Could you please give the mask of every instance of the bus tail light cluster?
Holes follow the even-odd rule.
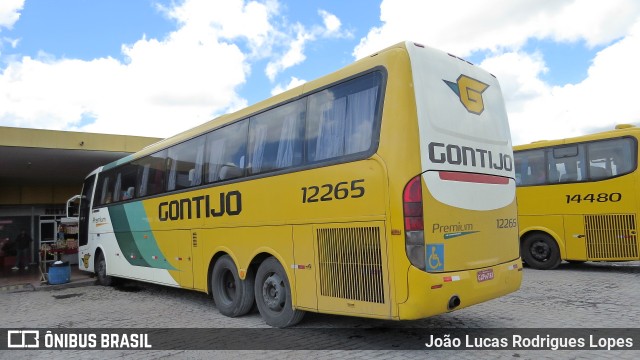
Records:
[[[422,189],[421,174],[410,180],[405,187],[403,194],[403,206],[405,234],[405,245],[407,255],[412,265],[422,270],[426,270],[425,261],[424,223],[423,213]]]

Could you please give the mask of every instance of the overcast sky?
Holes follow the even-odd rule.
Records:
[[[514,144],[579,135],[612,128],[618,123],[640,124],[640,109],[637,91],[640,80],[640,0],[405,0],[310,0],[222,1],[200,0],[0,0],[0,126],[5,126],[166,137],[328,73],[403,39],[418,42],[464,57],[497,76],[505,98]]]

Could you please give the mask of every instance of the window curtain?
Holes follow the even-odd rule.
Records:
[[[171,159],[169,159],[171,163],[169,175],[168,180],[167,190],[173,190],[176,188],[177,172],[177,165],[178,161],[175,159],[169,158]]]
[[[372,133],[375,110],[375,106],[377,98],[378,86],[356,93],[349,95],[347,101],[348,105],[347,109],[345,129],[345,154],[350,154],[368,150],[371,144]]]
[[[260,172],[262,168],[267,135],[267,126],[262,124],[255,126],[254,133],[254,138],[252,155],[251,162],[252,162],[251,171],[254,174]]]
[[[105,204],[107,200],[111,201],[111,199],[107,199],[108,188],[109,182],[109,177],[105,177],[103,183],[101,197],[101,204]]]
[[[118,173],[115,185],[115,188],[113,196],[113,201],[119,201],[121,197],[121,175],[122,174]]]
[[[204,159],[204,143],[198,146],[197,151],[193,176],[190,182],[190,185],[193,186],[201,185],[202,181],[202,171]]]
[[[346,98],[342,97],[333,101],[328,101],[320,106],[321,115],[318,138],[316,143],[315,156],[314,160],[317,161],[339,156],[344,153],[344,132],[346,108]]]
[[[219,180],[219,174],[222,163],[224,157],[225,143],[226,139],[224,138],[214,140],[210,143],[208,168],[208,172],[207,181],[212,182]]]
[[[151,164],[150,163],[145,165],[144,166],[143,171],[139,188],[139,196],[146,196],[147,192],[149,177],[150,168]]]
[[[283,123],[281,131],[276,160],[276,168],[281,168],[288,167],[293,165],[294,145],[296,138],[296,117],[294,114],[287,116]]]

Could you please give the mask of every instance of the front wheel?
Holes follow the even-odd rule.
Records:
[[[548,235],[539,233],[537,234],[529,235],[521,242],[521,252],[523,260],[531,267],[535,269],[548,270],[556,268],[561,262],[560,251],[558,246],[554,239]]]
[[[249,270],[246,275],[245,280],[240,279],[237,269],[234,262],[230,256],[226,255],[220,258],[215,264],[212,270],[211,277],[211,289],[213,298],[220,313],[229,317],[235,317],[245,315],[251,310],[254,300],[254,280],[253,273]]]
[[[291,288],[286,274],[281,264],[274,257],[269,257],[260,265],[256,273],[255,290],[255,298],[258,309],[262,317],[268,325],[279,328],[282,328],[294,325],[301,321],[305,313],[304,311],[292,309]]]
[[[107,273],[106,261],[104,255],[100,252],[97,258],[95,266],[95,271],[98,283],[103,286],[110,286],[114,284],[114,280],[112,276],[108,276]]]

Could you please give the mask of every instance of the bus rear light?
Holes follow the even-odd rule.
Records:
[[[426,269],[425,258],[424,225],[422,195],[422,190],[421,175],[418,175],[409,181],[405,187],[403,194],[403,202],[405,233],[405,242],[406,252],[411,264],[422,270]]]
[[[421,183],[421,175],[418,175],[410,180],[405,187],[403,195],[403,199],[405,203],[416,202],[422,202]]]
[[[422,217],[422,203],[420,202],[410,202],[404,204],[404,213],[405,217]]]
[[[423,218],[421,217],[405,217],[405,229],[408,231],[423,231],[424,227],[423,222]]]

